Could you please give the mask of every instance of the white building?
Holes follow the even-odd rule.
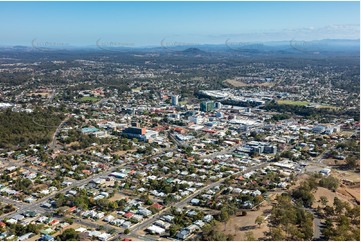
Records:
[[[174,95],[172,96],[171,97],[172,105],[174,106],[178,106],[179,104],[179,95]]]
[[[202,124],[204,122],[204,118],[200,116],[193,116],[189,117],[188,121],[196,124]]]

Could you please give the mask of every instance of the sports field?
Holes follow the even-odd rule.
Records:
[[[301,101],[285,100],[278,100],[277,103],[279,104],[288,105],[303,106],[309,105],[310,103],[306,101]]]

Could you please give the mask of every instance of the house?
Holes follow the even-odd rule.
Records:
[[[70,207],[68,210],[68,212],[74,212],[76,210],[76,206],[72,206],[74,207]]]
[[[107,233],[103,233],[97,236],[97,237],[100,241],[104,241],[108,240],[111,236],[111,235]]]
[[[77,193],[77,191],[73,190],[71,190],[66,193],[73,195],[74,197]]]
[[[327,176],[331,173],[331,169],[325,168],[319,171],[319,173],[321,173],[323,175]]]
[[[19,214],[15,214],[17,215],[12,216],[12,219],[14,219],[18,221],[20,221],[24,219],[26,217],[24,216]]]
[[[163,209],[163,206],[157,203],[155,203],[151,205],[152,207],[158,209],[159,210]]]
[[[199,199],[194,198],[189,202],[193,205],[199,205],[200,201]]]
[[[262,194],[259,190],[256,190],[252,192],[251,195],[254,196],[258,196]]]
[[[36,199],[32,197],[28,197],[24,199],[24,202],[31,203],[36,200]]]
[[[0,228],[5,228],[6,226],[6,224],[2,221],[0,221]]]
[[[54,237],[51,236],[46,234],[43,234],[39,239],[39,241],[54,241]]]
[[[161,235],[165,233],[165,229],[162,228],[155,225],[151,225],[151,226],[147,228],[147,232],[148,231],[153,234],[156,234]]]
[[[131,212],[128,212],[124,214],[124,217],[128,218],[128,219],[134,216],[135,215]]]
[[[245,201],[242,205],[243,208],[252,208],[254,206],[252,202],[248,201]]]
[[[127,221],[123,223],[122,226],[122,227],[126,229],[127,228],[131,227],[132,223],[128,221]]]
[[[166,215],[162,217],[163,220],[167,222],[172,222],[174,220],[174,216],[168,215]]]
[[[50,228],[46,228],[48,229],[41,230],[40,233],[43,234],[48,235],[54,233],[54,230]]]
[[[52,206],[50,203],[46,202],[42,204],[41,207],[47,208],[51,208]]]
[[[191,225],[190,225],[185,229],[187,229],[192,233],[198,230],[200,230],[200,229],[197,225],[193,224]]]
[[[53,220],[48,224],[52,226],[59,224],[59,220],[55,219]]]
[[[105,213],[104,212],[100,212],[96,214],[95,217],[97,219],[102,219],[105,215]]]
[[[192,211],[188,211],[187,214],[188,216],[192,217],[197,215],[198,213],[196,211],[190,210]]]
[[[37,221],[37,222],[42,223],[46,223],[46,220],[47,222],[49,218],[45,216],[42,216],[38,218]]]
[[[12,219],[7,220],[7,223],[12,224],[16,224],[18,221],[16,219],[10,218]]]
[[[208,223],[212,221],[213,220],[213,216],[211,215],[206,215],[205,217],[204,215],[203,221]]]
[[[143,220],[143,216],[141,215],[135,215],[131,218],[137,221],[138,222],[142,221]]]
[[[201,228],[206,224],[202,221],[200,220],[196,220],[198,221],[194,222],[194,224]]]
[[[103,220],[103,221],[107,222],[111,222],[116,218],[114,216],[110,215],[106,216]]]
[[[123,219],[116,219],[112,221],[109,223],[116,226],[120,226],[126,221]]]
[[[242,189],[238,188],[234,188],[236,189],[233,189],[232,193],[236,194],[240,194],[242,191]]]
[[[27,233],[23,235],[18,237],[18,241],[28,240],[30,237],[33,237],[31,236],[35,234],[33,233],[29,232],[31,233]]]
[[[191,232],[187,229],[183,229],[177,233],[176,238],[177,239],[185,240],[186,239],[191,235]]]
[[[154,222],[154,225],[158,226],[164,229],[168,229],[171,225],[170,223],[165,222],[161,220],[158,220]]]

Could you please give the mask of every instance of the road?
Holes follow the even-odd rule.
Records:
[[[129,236],[138,238],[139,237],[136,233],[140,230],[143,230],[148,227],[157,220],[164,214],[170,210],[171,206],[169,206],[157,214],[145,220],[131,228],[131,232]],[[206,190],[208,190],[214,187],[218,186],[228,178],[231,176],[227,177],[223,178],[216,182],[210,184],[198,190],[194,193],[180,201],[172,205],[173,206],[179,208],[183,207],[189,203],[192,199],[200,194]],[[265,167],[269,165],[269,163],[265,163],[255,166],[254,166],[234,174],[232,175],[238,175],[242,173],[247,173],[254,170]]]
[[[54,197],[56,193],[64,193],[71,190],[81,186],[85,185],[93,179],[105,176],[119,168],[120,168],[127,164],[122,164],[117,166],[116,166],[111,169],[102,172],[88,177],[88,178],[78,181],[76,181],[71,185],[60,190],[55,193],[51,194],[40,199],[33,203],[26,205],[20,206],[18,210],[14,212],[4,215],[0,216],[0,219],[2,219],[16,213],[21,213],[30,210],[47,211],[42,208],[41,209],[41,204],[50,199]]]
[[[3,202],[14,205],[14,206],[20,208],[18,207],[24,206],[24,203],[20,201],[15,201],[17,200],[10,199],[6,197],[0,196],[0,201]]]
[[[314,209],[306,208],[304,209],[314,215],[313,226],[314,235],[313,236],[313,240],[320,240],[322,235],[321,228],[322,226],[321,221],[319,217],[315,211]]]
[[[56,130],[53,135],[52,140],[49,146],[50,149],[54,149],[56,146],[56,138],[61,129],[62,125],[69,120],[70,116],[67,116],[58,126]]]

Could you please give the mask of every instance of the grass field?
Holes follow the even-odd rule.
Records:
[[[325,108],[330,109],[337,109],[337,107],[328,105],[322,105],[320,106],[316,107],[318,108],[323,109],[327,109]]]
[[[82,97],[82,98],[78,100],[81,102],[88,102],[88,101],[92,102],[96,102],[100,100],[99,98],[95,97]]]
[[[273,85],[274,84],[270,82],[256,83],[258,82],[252,83],[244,83],[244,82],[232,79],[228,79],[224,81],[224,82],[229,84],[234,87],[244,87],[261,86],[268,87]]]
[[[285,100],[278,100],[277,103],[279,104],[290,105],[301,106],[305,106],[311,103],[308,102],[306,101],[301,101]]]

